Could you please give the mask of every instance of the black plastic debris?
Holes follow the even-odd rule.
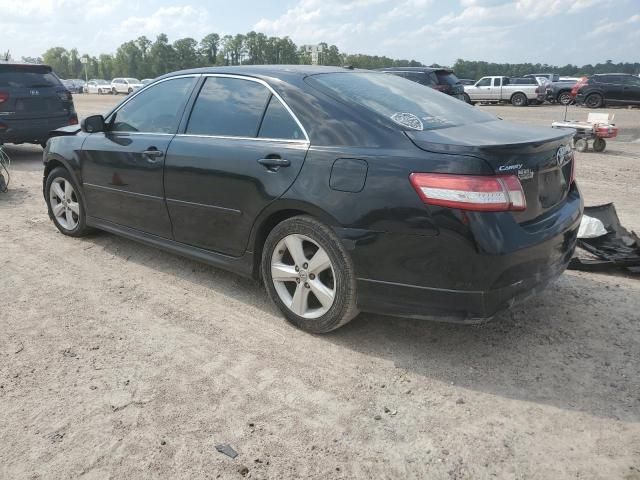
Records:
[[[216,444],[215,447],[217,451],[224,454],[233,459],[235,459],[238,455],[238,454],[230,445],[224,444]]]
[[[640,239],[636,234],[625,229],[621,224],[613,203],[590,207],[585,207],[584,214],[597,219],[601,221],[607,231],[604,235],[593,238],[578,238],[578,246],[598,258],[595,259],[585,259],[574,256],[569,265],[568,269],[596,272],[605,272],[622,268],[632,273],[640,274]]]

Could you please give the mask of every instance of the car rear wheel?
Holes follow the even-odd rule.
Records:
[[[559,94],[558,98],[558,102],[563,105],[568,105],[572,103],[573,99],[570,92],[566,91]]]
[[[593,93],[589,95],[588,95],[585,100],[585,105],[590,108],[599,108],[603,106],[603,96],[597,93]]]
[[[287,320],[295,326],[310,333],[325,333],[340,327],[348,322],[358,314],[356,303],[356,280],[351,260],[338,238],[329,227],[309,216],[296,216],[282,222],[275,227],[268,236],[264,246],[261,266],[262,276],[269,296],[282,312]]]
[[[131,94],[133,91],[133,89],[131,88],[128,89],[128,94]]]
[[[525,106],[528,104],[528,100],[526,96],[522,93],[517,93],[512,96],[511,101],[512,105],[520,107]]]
[[[76,237],[82,236],[87,234],[89,229],[86,225],[86,218],[83,204],[78,187],[68,171],[65,168],[59,167],[51,171],[47,178],[45,186],[45,198],[47,203],[49,214],[58,230],[65,235]]]
[[[464,101],[468,104],[472,104],[470,97],[467,93],[463,93],[463,95]]]

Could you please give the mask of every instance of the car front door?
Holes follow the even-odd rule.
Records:
[[[477,82],[472,89],[467,92],[472,100],[490,100],[492,97],[492,77],[484,77]]]
[[[623,101],[623,88],[622,81],[619,75],[603,75],[598,78],[599,82],[599,86],[602,90],[605,102],[612,103],[617,103]]]
[[[169,147],[165,167],[165,192],[175,240],[193,246],[234,256],[240,256],[245,252],[251,229],[258,214],[271,202],[282,195],[294,181],[303,164],[309,145],[308,138],[302,126],[273,90],[262,81],[247,77],[223,75],[205,76],[189,117]]]
[[[175,134],[188,99],[196,82],[197,76],[184,76],[166,80],[128,100],[107,118],[107,131],[95,133],[88,136],[80,153],[82,176],[88,215],[97,219],[162,237],[171,238],[171,226],[164,199],[163,180],[164,159],[170,143]]]

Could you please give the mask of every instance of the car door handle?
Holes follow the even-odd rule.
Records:
[[[161,151],[155,148],[148,148],[150,149],[143,151],[143,156],[145,156],[149,162],[153,162],[152,163],[157,161],[164,156],[164,152]]]
[[[257,160],[259,164],[265,166],[268,170],[272,171],[276,171],[282,167],[289,167],[292,163],[287,159],[277,157],[275,158],[262,158]]]

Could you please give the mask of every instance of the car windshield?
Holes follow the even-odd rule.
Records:
[[[125,80],[129,83],[137,84],[141,82],[138,79],[134,78],[126,78]]]
[[[459,83],[459,80],[453,73],[445,71],[435,71],[436,75],[440,84],[443,85],[447,84],[450,85],[455,85]]]
[[[378,114],[385,116],[406,129],[421,130],[430,130],[496,120],[495,116],[481,111],[459,100],[417,83],[394,75],[387,75],[383,73],[349,72],[319,74],[307,77],[307,82],[332,96],[344,101],[356,103]]]
[[[105,80],[98,80],[95,82],[99,85],[110,85],[108,84],[110,83]]]
[[[60,86],[60,81],[51,71],[48,67],[39,67],[15,65],[0,65],[0,87],[9,88],[9,87],[20,88],[51,87]]]

